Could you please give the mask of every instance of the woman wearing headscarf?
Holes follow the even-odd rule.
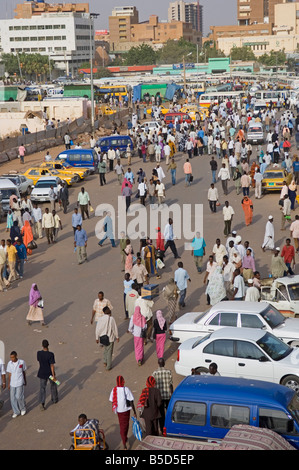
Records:
[[[29,294],[29,311],[27,315],[26,319],[29,325],[31,325],[33,321],[40,321],[43,327],[45,324],[44,320],[43,309],[39,306],[39,302],[43,299],[42,298],[41,294],[36,283],[33,283]]]
[[[160,409],[162,402],[161,394],[159,389],[155,387],[156,383],[154,376],[148,376],[146,383],[146,387],[143,389],[138,402],[137,408],[140,412],[140,416],[144,419],[145,423],[145,433],[144,437],[152,435],[159,436],[159,419],[161,416]]]
[[[135,357],[137,362],[139,366],[141,366],[144,358],[144,339],[143,332],[146,330],[147,326],[145,317],[141,314],[141,310],[139,306],[137,306],[132,317],[131,318],[128,330],[128,332],[132,333],[134,337],[134,345]]]
[[[9,209],[7,215],[6,232],[9,232],[13,225],[13,213],[11,209]]]
[[[295,210],[295,206],[296,196],[297,187],[295,182],[293,179],[291,183],[288,187],[288,192],[289,198],[291,202],[291,210]]]
[[[156,311],[156,317],[153,324],[153,339],[156,340],[156,349],[157,357],[158,359],[163,358],[164,354],[164,349],[166,338],[167,324],[165,318],[164,318],[161,310]]]
[[[253,204],[251,199],[247,196],[245,196],[242,200],[242,202],[241,202],[245,217],[245,222],[246,226],[248,226],[252,223],[253,213]]]
[[[168,307],[169,323],[170,325],[175,321],[176,317],[175,313],[177,304],[178,294],[178,289],[175,283],[173,278],[171,278],[168,283],[163,290],[163,294],[165,299],[168,303]]]
[[[125,273],[127,273],[131,275],[131,271],[133,267],[133,249],[131,243],[129,239],[127,239],[126,242],[126,247],[123,251],[123,252],[125,255]]]
[[[212,306],[223,300],[226,296],[226,292],[223,275],[222,272],[222,266],[217,266],[217,267],[211,276],[209,283],[207,287],[206,294],[209,295],[210,299],[210,303]]]
[[[118,415],[118,417],[121,437],[123,445],[123,449],[127,451],[127,438],[129,426],[130,418],[130,411],[132,408],[135,418],[136,416],[136,412],[134,404],[134,398],[132,393],[130,389],[125,386],[125,381],[122,376],[118,376],[116,380],[116,386],[111,390],[109,401],[112,402],[112,411]]]
[[[32,231],[30,224],[28,220],[25,220],[24,225],[21,230],[21,234],[23,237],[23,242],[27,250],[27,252],[30,256],[32,254],[32,250],[28,248],[29,243],[31,243],[34,239]]]

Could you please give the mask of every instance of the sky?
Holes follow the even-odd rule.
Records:
[[[100,17],[96,20],[95,25],[98,29],[108,29],[109,24],[108,19],[114,6],[135,6],[139,11],[139,17],[140,21],[144,21],[148,19],[151,14],[157,14],[160,20],[167,20],[167,16],[169,0],[127,0],[123,1],[119,0],[114,0],[110,1],[104,0],[89,0],[90,7],[90,11],[96,13],[100,13]],[[236,24],[236,10],[237,0],[199,0],[204,8],[204,35],[208,34],[210,25],[218,26],[219,25],[229,25]],[[0,19],[13,18],[15,5],[18,3],[23,3],[23,0],[0,0]],[[48,0],[48,3],[67,3],[72,1],[75,3],[80,3],[80,0],[69,0],[63,2],[63,0]],[[83,2],[88,2],[88,0],[81,0]]]

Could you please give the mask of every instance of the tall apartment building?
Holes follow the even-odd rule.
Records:
[[[287,0],[238,0],[237,9],[238,26],[244,26],[256,23],[260,24],[265,23],[272,25],[274,22],[274,9],[277,4],[287,3]]]
[[[200,1],[188,3],[182,0],[178,0],[169,3],[168,14],[168,22],[175,21],[180,21],[192,24],[193,29],[197,31],[203,32],[203,6],[198,2]]]
[[[38,53],[49,56],[54,63],[56,68],[67,73],[74,74],[83,62],[89,61],[91,52],[94,58],[95,51],[94,42],[94,31],[93,22],[88,11],[89,9],[88,4],[61,4],[57,5],[33,2],[27,2],[24,4],[17,5],[15,11],[16,17],[12,19],[0,20],[0,53]]]

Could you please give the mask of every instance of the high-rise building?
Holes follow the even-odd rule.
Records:
[[[94,43],[94,31],[93,22],[89,10],[88,4],[48,4],[41,2],[27,2],[16,6],[15,13],[15,18],[10,19],[0,20],[0,53],[39,53],[43,55],[48,55],[55,64],[55,68],[64,71],[68,74],[74,74],[83,62],[89,61],[91,53],[94,57],[95,50]]]
[[[289,2],[286,0],[238,0],[237,9],[237,15],[239,27],[240,26],[250,25],[255,23],[260,24],[264,23],[273,24],[274,22],[274,11],[275,5]]]
[[[198,2],[200,1],[188,3],[182,0],[178,0],[169,3],[168,14],[168,22],[175,21],[181,21],[187,23],[191,23],[194,30],[198,31],[202,33],[203,31],[203,6]]]

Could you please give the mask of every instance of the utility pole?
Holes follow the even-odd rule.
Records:
[[[90,20],[90,75],[91,95],[91,120],[92,134],[94,134],[95,128],[94,129],[95,121],[95,117],[94,98],[94,93],[93,72],[93,50],[92,31],[94,31],[93,24],[93,19],[98,17],[100,15],[95,13],[91,13],[89,14]]]

